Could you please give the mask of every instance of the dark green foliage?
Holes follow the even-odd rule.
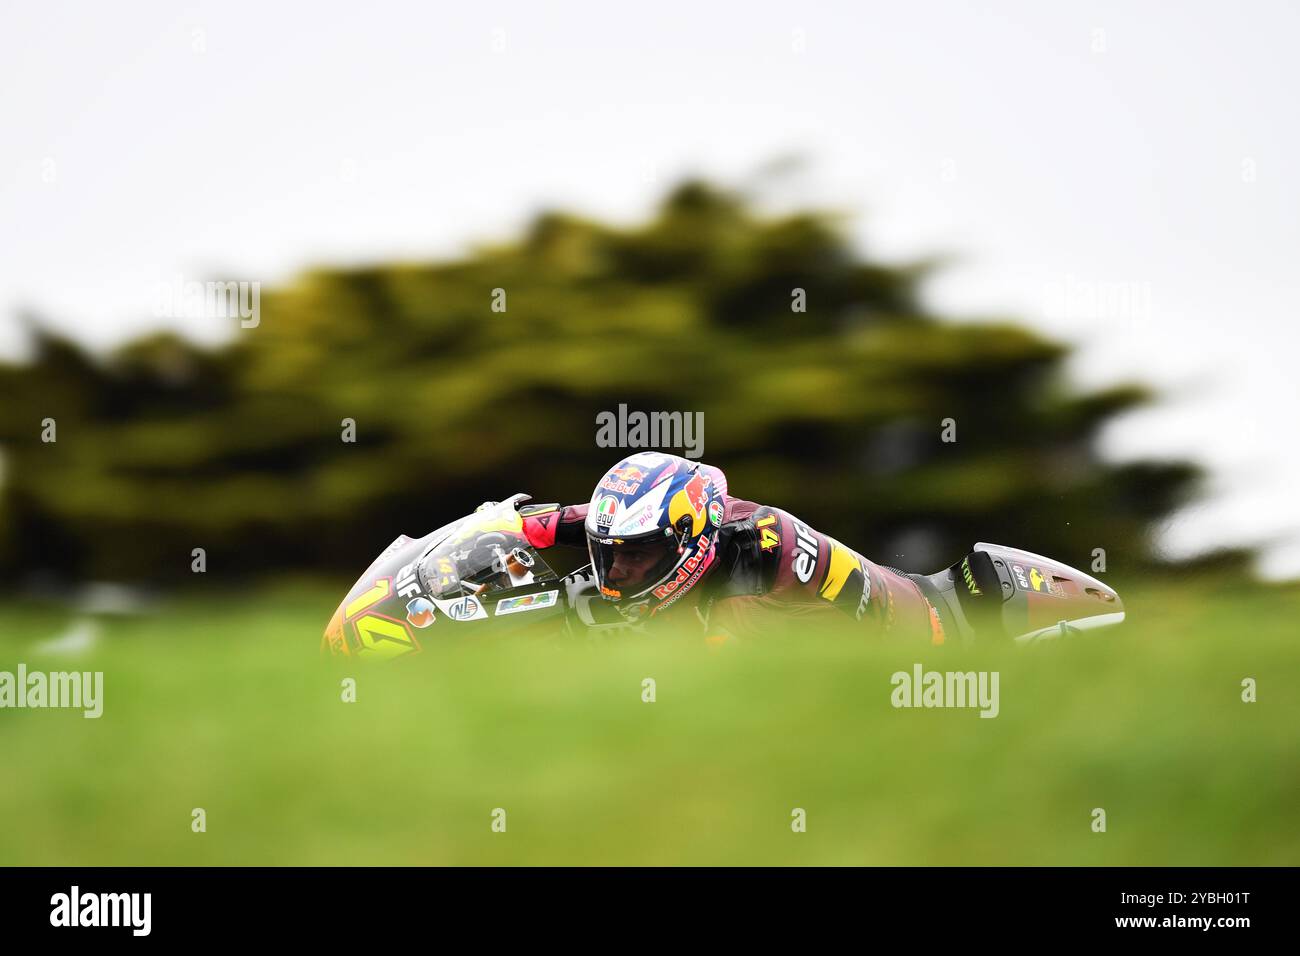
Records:
[[[704,458],[727,471],[734,494],[781,506],[886,563],[928,571],[961,555],[977,538],[1013,544],[1089,567],[1093,548],[1106,548],[1110,572],[1150,567],[1152,526],[1188,497],[1199,475],[1186,463],[1107,465],[1093,451],[1099,427],[1149,398],[1138,386],[1078,395],[1060,377],[1067,348],[1010,323],[948,325],[926,313],[917,290],[929,268],[894,268],[863,260],[828,214],[761,217],[740,198],[699,182],[676,188],[650,222],[624,229],[555,212],[540,215],[518,243],[482,249],[459,261],[312,271],[262,297],[261,322],[219,350],[201,350],[172,335],[156,335],[96,361],[70,342],[42,334],[32,362],[0,369],[0,433],[6,466],[0,501],[0,564],[10,582],[38,569],[121,580],[177,580],[189,575],[191,548],[203,547],[216,577],[287,568],[357,571],[399,531],[418,535],[488,499],[526,490],[540,500],[582,501],[617,454],[595,445],[596,413],[619,407],[705,413]],[[40,421],[57,419],[58,443],[40,442]],[[957,420],[957,443],[939,440],[945,418]],[[357,443],[339,440],[344,418],[356,420]],[[807,291],[807,312],[790,310],[795,287]],[[509,296],[505,314],[489,308],[497,287]]]

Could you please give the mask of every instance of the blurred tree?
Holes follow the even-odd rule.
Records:
[[[220,349],[202,350],[169,333],[137,341],[96,362],[73,343],[38,330],[32,361],[0,368],[0,435],[6,464],[0,496],[0,564],[10,581],[32,571],[123,580],[174,581],[188,576],[192,548],[206,548],[210,573],[219,577],[284,568],[357,571],[398,532],[422,533],[484,500],[526,490],[541,500],[583,501],[616,453],[595,446],[596,413],[617,408],[705,413],[704,457],[728,472],[733,494],[784,507],[885,563],[927,572],[961,555],[977,538],[1012,544],[1090,567],[1094,548],[1105,548],[1111,573],[1151,568],[1153,524],[1189,497],[1200,473],[1189,463],[1106,464],[1094,450],[1099,427],[1151,397],[1137,386],[1074,394],[1061,375],[1066,348],[1008,322],[954,325],[926,313],[917,290],[934,266],[889,267],[862,259],[831,214],[812,212],[763,217],[744,199],[703,182],[686,182],[670,193],[650,221],[624,229],[555,211],[541,215],[517,242],[484,248],[459,261],[314,271],[262,296],[261,322]],[[58,442],[41,443],[40,421],[58,421]],[[356,420],[357,442],[340,440],[345,418]],[[491,311],[493,289],[506,290],[506,312]],[[955,420],[956,442],[940,439],[944,419]],[[806,293],[806,312],[791,309],[795,288]]]

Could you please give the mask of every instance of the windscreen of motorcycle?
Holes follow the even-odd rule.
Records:
[[[426,591],[439,601],[469,595],[480,595],[559,579],[524,535],[521,517],[512,505],[490,509],[472,516],[450,536],[424,556],[419,565],[419,577]]]

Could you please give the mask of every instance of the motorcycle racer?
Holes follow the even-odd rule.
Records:
[[[645,452],[630,456],[604,474],[586,505],[533,504],[525,492],[485,503],[475,512],[416,538],[401,533],[368,567],[341,601],[325,630],[322,646],[333,653],[379,659],[404,657],[467,627],[541,632],[559,622],[565,634],[609,635],[665,623],[701,632],[710,643],[761,634],[805,633],[824,624],[902,640],[961,645],[988,640],[1025,644],[1123,623],[1124,603],[1112,587],[1060,561],[1017,548],[982,541],[953,565],[932,574],[909,574],[879,565],[785,511],[732,496],[721,469],[668,454]],[[542,554],[559,545],[582,550],[591,562],[561,575]]]
[[[877,564],[785,511],[729,495],[726,476],[717,467],[665,453],[643,452],[627,457],[604,474],[586,505],[521,507],[525,535],[535,548],[569,545],[588,549],[599,594],[632,622],[684,617],[674,612],[692,608],[711,636],[751,636],[807,623],[856,621],[878,633],[942,644],[946,633],[938,612],[914,578]]]

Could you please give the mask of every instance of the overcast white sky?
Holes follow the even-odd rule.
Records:
[[[311,263],[429,257],[509,234],[542,204],[570,206],[625,220],[642,214],[664,186],[690,171],[743,183],[766,161],[797,152],[811,163],[785,187],[789,198],[853,210],[863,246],[890,260],[945,251],[961,257],[930,289],[936,308],[965,316],[1007,314],[1082,346],[1072,371],[1088,385],[1136,376],[1164,389],[1165,403],[1113,426],[1104,443],[1113,457],[1190,456],[1212,467],[1212,496],[1169,526],[1165,543],[1178,554],[1220,543],[1268,542],[1267,573],[1300,575],[1300,451],[1295,440],[1300,244],[1300,146],[1294,98],[1299,86],[1300,5],[1283,2],[891,3],[599,3],[367,4],[177,3],[71,4],[6,0],[0,11],[0,356],[21,348],[15,316],[24,307],[100,346],[157,326],[158,285],[220,273],[272,283]],[[189,320],[186,334],[211,340],[220,330]]]

